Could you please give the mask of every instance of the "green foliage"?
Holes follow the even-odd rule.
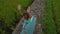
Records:
[[[45,0],[45,10],[43,19],[43,23],[42,23],[44,27],[43,28],[43,34],[58,34],[56,32],[56,28],[55,23],[53,19],[52,6],[52,0]]]
[[[55,15],[55,20],[57,21],[55,21],[57,26],[57,30],[58,34],[60,34],[60,0],[53,0],[53,3]]]
[[[18,23],[20,17],[17,9],[17,5],[19,4],[23,5],[22,6],[23,11],[28,5],[31,1],[29,0],[0,0],[0,34],[11,34],[11,33],[14,29],[16,25],[16,23]]]
[[[20,5],[21,3],[23,11],[25,8],[26,10],[27,5],[28,7],[31,2],[31,0],[20,0]]]

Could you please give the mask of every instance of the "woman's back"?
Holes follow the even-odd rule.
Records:
[[[36,18],[37,17],[33,16],[27,20],[24,21],[23,28],[20,34],[24,34],[25,31],[26,33],[27,34],[33,34],[33,33],[35,26],[36,22]]]

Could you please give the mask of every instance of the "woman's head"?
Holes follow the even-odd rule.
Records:
[[[29,17],[29,14],[27,13],[23,13],[23,17],[26,19],[30,18]]]
[[[27,7],[27,12],[25,13],[23,13],[23,17],[26,19],[28,19],[30,16],[30,6]]]

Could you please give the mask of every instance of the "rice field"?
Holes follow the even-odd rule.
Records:
[[[55,15],[55,20],[57,31],[58,34],[60,34],[60,0],[53,0],[53,3]]]
[[[17,5],[20,4],[22,5],[22,11],[26,9],[26,8],[29,4],[31,1],[32,0],[0,0],[0,34],[11,34],[11,33],[15,27],[16,25],[17,19],[18,21],[20,17],[20,13],[19,15],[17,8]],[[42,24],[43,26],[43,34],[58,34],[56,33],[60,34],[60,0],[45,0],[45,8],[43,20]]]
[[[57,0],[56,1],[54,0],[45,0],[45,10],[43,19],[43,23],[42,23],[44,27],[43,28],[43,34],[57,34],[58,32],[57,31],[57,27],[60,27],[56,25],[60,23],[56,23],[57,19],[56,21],[57,17],[56,19],[57,16],[60,17],[57,15],[59,13],[58,9],[60,8],[57,8],[57,4],[56,6]],[[56,16],[56,17],[55,18],[55,16]],[[57,14],[56,14],[56,13],[57,13]]]
[[[17,5],[19,4],[22,5],[22,10],[26,10],[25,9],[28,5],[30,2],[30,0],[0,0],[0,34],[11,34],[11,33],[16,26],[16,24],[20,17],[20,15],[17,9]]]

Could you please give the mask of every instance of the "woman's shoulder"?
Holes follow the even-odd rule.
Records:
[[[34,16],[31,17],[31,20],[35,20],[36,18],[35,14]]]
[[[32,18],[36,18],[36,15],[33,15]]]

